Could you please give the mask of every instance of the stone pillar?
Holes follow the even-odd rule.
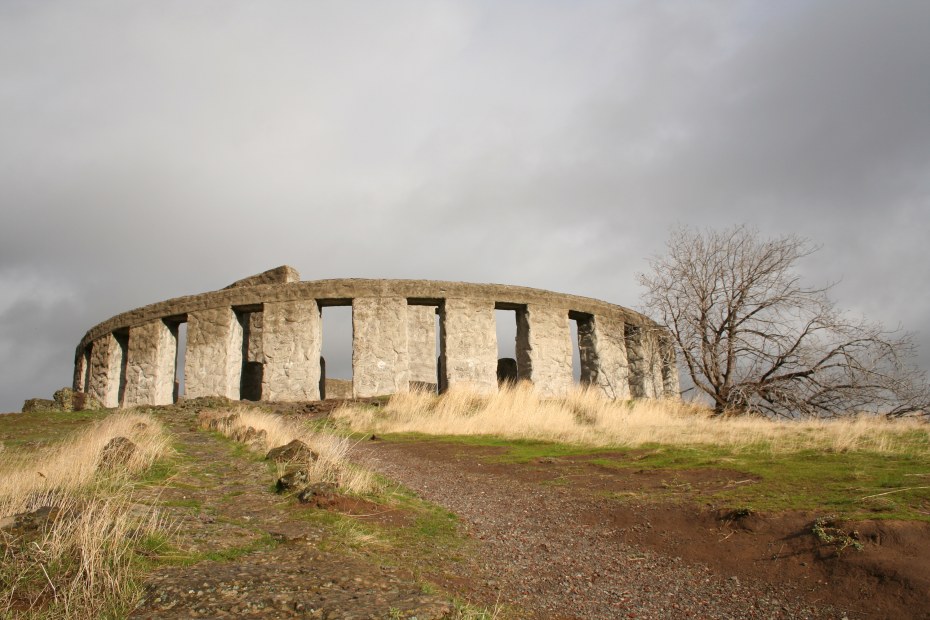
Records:
[[[421,386],[430,385],[435,388],[437,381],[436,338],[436,327],[435,323],[436,311],[436,306],[427,306],[409,305],[407,309],[408,329],[407,327],[409,367],[409,378],[410,382]]]
[[[123,405],[127,407],[139,405],[167,405],[173,402],[177,340],[176,333],[162,320],[158,319],[130,329],[128,345],[128,361],[126,369],[126,385]]]
[[[122,349],[112,333],[99,338],[92,343],[90,362],[90,372],[88,394],[98,400],[104,407],[114,408],[119,406],[119,396],[120,378],[122,366]]]
[[[280,302],[269,302],[264,304],[262,332],[262,353],[264,361],[261,395],[264,400],[279,401],[303,401],[320,400],[321,359],[322,336],[320,310],[315,300],[295,300]]]
[[[89,347],[85,347],[78,356],[75,362],[72,389],[75,391],[84,392],[88,389],[85,384],[87,377],[87,372],[89,367],[90,355]]]
[[[441,354],[446,386],[451,387],[457,384],[467,384],[478,391],[487,393],[497,391],[497,351],[496,328],[493,302],[485,302],[456,298],[445,299],[441,317]]]
[[[626,345],[629,357],[630,373],[630,386],[633,397],[640,398],[655,398],[660,397],[664,394],[662,361],[657,330],[648,326],[643,327],[627,325],[625,331]]]
[[[676,399],[680,398],[680,382],[676,358],[676,354],[674,342],[670,337],[665,337],[660,339],[660,347],[662,358],[662,373],[664,398]]]
[[[185,389],[185,397],[190,399],[207,396],[221,396],[236,400],[240,398],[243,340],[242,327],[232,307],[191,312],[188,316],[187,341],[184,371]]]
[[[564,396],[573,386],[573,346],[570,329],[568,310],[534,305],[529,305],[526,309],[517,312],[517,359],[519,378],[530,380],[539,394],[544,397]]]
[[[606,397],[614,399],[630,399],[630,371],[625,336],[625,326],[623,321],[600,316],[586,315],[578,319],[578,332],[581,367],[581,382],[601,390]]]
[[[409,382],[408,329],[408,306],[405,298],[357,298],[353,300],[352,310],[353,332],[353,393],[355,397],[367,397],[384,395],[407,391]]]

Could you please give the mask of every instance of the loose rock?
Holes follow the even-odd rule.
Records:
[[[271,449],[266,455],[266,459],[278,462],[290,462],[294,461],[311,462],[316,461],[320,456],[302,441],[298,439],[294,439],[288,444]]]

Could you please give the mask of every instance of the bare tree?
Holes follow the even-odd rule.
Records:
[[[803,286],[794,270],[797,261],[817,250],[806,240],[795,235],[763,240],[753,229],[740,226],[722,231],[701,233],[686,229],[675,230],[668,244],[668,255],[651,261],[652,273],[638,276],[645,289],[645,308],[669,328],[680,352],[680,359],[696,388],[712,399],[716,414],[751,412],[790,417],[799,415],[829,417],[867,411],[894,417],[916,412],[927,412],[930,396],[924,373],[912,364],[916,351],[910,334],[887,331],[878,324],[850,317],[836,309],[826,294],[830,287],[810,288]]]

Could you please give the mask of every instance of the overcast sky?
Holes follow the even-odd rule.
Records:
[[[171,1],[51,2],[0,0],[0,411],[18,411],[23,401],[71,383],[74,348],[87,329],[116,313],[170,297],[217,289],[245,276],[287,263],[307,280],[338,277],[423,278],[518,284],[595,297],[635,308],[641,296],[636,276],[663,247],[672,226],[720,227],[745,222],[770,235],[800,233],[823,247],[801,267],[810,284],[840,280],[832,295],[842,307],[918,333],[923,367],[930,367],[930,9],[928,1],[590,2],[302,2]]]

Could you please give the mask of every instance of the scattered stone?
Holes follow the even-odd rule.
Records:
[[[0,522],[0,531],[15,538],[21,538],[25,536],[33,535],[45,529],[48,523],[55,521],[59,516],[61,512],[58,507],[48,506],[44,506],[30,512],[17,514],[12,516],[4,517]]]
[[[117,466],[126,465],[130,460],[134,454],[137,448],[136,444],[126,437],[119,436],[113,438],[106,444],[101,452],[100,464],[100,468],[107,469],[111,469]]]
[[[316,461],[319,457],[307,444],[298,439],[294,439],[288,444],[271,449],[266,455],[266,459],[278,462],[291,462],[295,461],[308,462]]]
[[[276,485],[276,490],[279,492],[284,492],[293,491],[307,485],[308,481],[308,475],[306,471],[297,469],[286,473],[277,480]]]
[[[26,400],[22,408],[22,413],[30,413],[44,411],[54,411],[58,410],[57,406],[54,400],[35,398]]]
[[[325,507],[332,504],[335,498],[337,486],[335,484],[327,482],[317,482],[306,487],[297,494],[297,499],[302,503],[309,504],[315,507]]]
[[[58,409],[62,411],[74,411],[74,391],[69,388],[65,387],[60,389],[53,394],[53,399],[56,404]]]

